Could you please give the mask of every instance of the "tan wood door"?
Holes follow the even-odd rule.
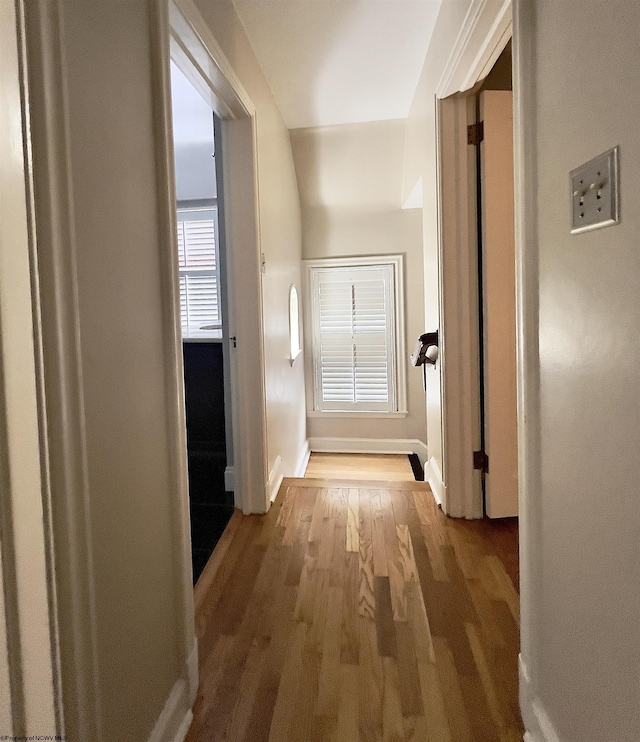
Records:
[[[484,353],[484,406],[485,448],[489,461],[488,473],[485,480],[486,514],[493,518],[515,516],[518,512],[517,404],[516,379],[515,270],[513,128],[513,105],[511,91],[486,91],[480,94],[480,117],[484,124],[484,139],[481,146],[483,325]]]

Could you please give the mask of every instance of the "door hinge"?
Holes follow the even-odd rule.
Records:
[[[489,460],[487,455],[485,451],[482,450],[478,451],[473,451],[473,468],[476,470],[480,470],[483,474],[488,473]]]
[[[481,121],[467,126],[467,141],[469,145],[478,146],[480,145],[484,138],[484,123]]]

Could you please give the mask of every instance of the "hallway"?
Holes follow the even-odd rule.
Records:
[[[188,742],[240,741],[253,742],[367,742],[371,740],[473,742],[515,742],[522,739],[517,674],[519,604],[517,591],[517,523],[513,521],[459,521],[448,519],[438,509],[425,483],[332,481],[316,479],[285,479],[268,516],[244,516],[237,510],[196,588],[196,625],[200,656],[200,686]]]

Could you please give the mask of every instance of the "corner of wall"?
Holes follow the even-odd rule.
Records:
[[[305,473],[307,467],[311,452],[310,446],[309,439],[306,439],[301,449],[296,466],[294,477],[303,477]]]
[[[284,477],[300,477],[304,476],[311,452],[309,439],[305,439],[300,451],[293,471],[284,461],[280,455],[277,456],[268,478],[267,489],[270,503],[274,501],[277,495]]]
[[[267,488],[268,502],[272,503],[276,497],[283,479],[286,473],[286,466],[280,455],[278,455],[270,472],[268,477]]]
[[[184,742],[193,718],[192,707],[195,702],[199,683],[198,652],[197,638],[195,638],[192,649],[185,661],[186,678],[180,678],[174,685],[157,720],[148,742]]]
[[[439,506],[445,508],[446,502],[446,487],[443,481],[439,466],[435,458],[431,457],[428,461],[425,467],[425,479],[429,484],[435,499]]]
[[[519,669],[519,692],[520,708],[525,729],[524,742],[562,742],[540,700],[535,694],[528,671],[521,654],[518,659]]]
[[[147,742],[184,742],[193,718],[189,696],[189,685],[184,678],[180,678],[174,685],[161,712],[150,736]]]

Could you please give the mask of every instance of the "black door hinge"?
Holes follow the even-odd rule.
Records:
[[[482,451],[473,451],[473,467],[475,470],[479,470],[484,474],[488,473],[489,460],[486,452],[481,450]]]
[[[479,146],[484,139],[484,123],[481,121],[467,127],[467,140],[469,145]]]

